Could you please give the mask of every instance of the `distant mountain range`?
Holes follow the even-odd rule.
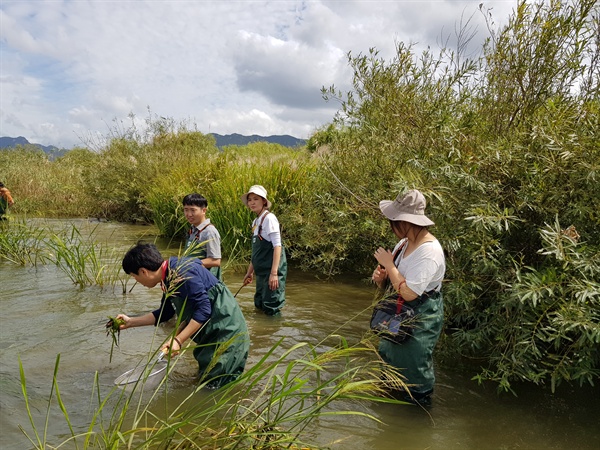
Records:
[[[266,142],[273,143],[292,148],[302,146],[306,144],[306,140],[296,138],[289,135],[278,135],[264,136],[254,135],[248,136],[237,134],[222,135],[214,133],[209,133],[216,138],[216,144],[219,148],[230,145],[238,145],[240,146],[255,142]]]
[[[37,147],[41,149],[45,152],[49,154],[55,155],[60,154],[67,151],[64,149],[60,149],[55,146],[45,146],[38,144],[31,143],[24,137],[21,136],[16,138],[10,137],[0,137],[0,149],[13,148],[19,146],[33,146]]]
[[[233,145],[241,146],[256,142],[264,142],[275,143],[287,147],[293,148],[305,145],[306,141],[289,135],[282,135],[262,136],[256,135],[246,136],[238,134],[233,134],[223,135],[211,133],[215,138],[217,147],[221,148],[226,146]],[[61,149],[55,146],[44,146],[40,144],[31,143],[25,138],[21,136],[16,138],[10,137],[0,137],[0,149],[13,148],[19,146],[34,146],[39,148],[53,157],[58,157],[68,151],[67,149]]]

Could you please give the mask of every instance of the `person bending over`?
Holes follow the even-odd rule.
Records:
[[[208,381],[207,387],[217,388],[238,378],[244,369],[249,350],[249,338],[246,322],[237,302],[227,287],[214,276],[197,258],[183,257],[171,257],[165,260],[155,245],[147,243],[138,243],[125,254],[122,263],[123,270],[143,286],[150,288],[160,285],[163,291],[160,307],[153,311],[136,317],[120,314],[116,316],[125,322],[120,328],[125,329],[162,323],[177,315],[179,326],[172,337],[161,347],[161,351],[167,354],[176,355],[183,347],[188,340],[193,340],[197,345],[192,352],[199,365],[199,374],[201,381]],[[210,362],[216,354],[218,359],[214,365]],[[219,346],[228,345],[223,352]]]

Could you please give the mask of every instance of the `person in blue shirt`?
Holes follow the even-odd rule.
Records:
[[[177,315],[180,325],[171,338],[160,348],[165,354],[177,355],[188,340],[193,340],[197,345],[192,352],[199,365],[199,375],[202,382],[207,381],[207,387],[217,388],[236,379],[243,373],[249,350],[249,337],[246,322],[237,302],[227,287],[214,276],[197,258],[183,257],[174,257],[164,260],[156,246],[152,244],[140,242],[127,252],[122,261],[123,270],[143,286],[150,288],[160,285],[163,291],[160,308],[140,316],[117,315],[117,319],[121,319],[125,322],[119,329],[125,329],[162,323]],[[219,346],[228,345],[224,351]],[[216,353],[218,361],[212,362]]]

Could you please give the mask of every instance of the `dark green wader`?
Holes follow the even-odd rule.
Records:
[[[192,339],[198,346],[193,350],[193,354],[199,365],[199,374],[202,381],[216,378],[207,385],[211,388],[218,388],[236,379],[243,373],[248,355],[250,346],[248,330],[245,320],[237,302],[227,287],[223,283],[219,283],[208,291],[212,312],[210,319]],[[172,302],[178,315],[185,300],[172,296]],[[183,314],[182,321],[187,321],[191,316],[191,312],[187,306]],[[221,345],[232,339],[234,341],[224,350]],[[215,353],[219,356],[217,361],[212,361]]]
[[[274,249],[272,243],[255,235],[252,241],[252,255],[251,259],[256,279],[256,290],[254,298],[255,306],[269,315],[277,314],[283,307],[285,302],[285,286],[287,274],[287,262],[285,248],[281,246],[281,256],[278,269],[278,273],[279,287],[275,290],[269,289],[269,278],[272,266]]]
[[[207,258],[207,252],[205,246],[200,246],[196,240],[187,240],[187,247],[193,246],[196,248],[192,248],[188,253],[188,256],[195,258],[197,258],[201,260]],[[222,276],[222,271],[220,266],[215,266],[217,267],[212,267],[208,269],[219,281],[223,281]]]
[[[5,218],[3,217],[6,212],[8,208],[8,202],[4,197],[0,196],[0,220],[4,220]]]
[[[443,301],[441,291],[424,300],[422,304],[415,306],[408,302],[415,310],[417,319],[412,336],[405,342],[401,344],[396,344],[382,338],[379,345],[379,352],[383,360],[397,368],[401,369],[401,373],[406,379],[406,383],[413,386],[409,386],[410,391],[416,395],[428,393],[433,389],[435,378],[433,366],[433,351],[441,332],[443,321]]]

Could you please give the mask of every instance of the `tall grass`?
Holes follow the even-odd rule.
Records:
[[[0,258],[22,266],[29,265],[35,266],[39,263],[43,261],[44,240],[46,235],[45,231],[41,228],[27,224],[26,220],[12,220],[8,221],[0,221]]]
[[[57,265],[77,286],[84,287],[90,285],[104,286],[105,284],[112,285],[121,282],[125,291],[127,282],[122,282],[123,277],[120,273],[120,255],[116,255],[114,250],[95,242],[94,234],[95,229],[87,236],[83,236],[80,230],[72,224],[69,228],[59,233],[52,233],[45,242],[49,249],[48,259]]]
[[[251,236],[250,225],[254,217],[245,205],[241,202],[240,197],[254,184],[262,184],[267,189],[269,198],[273,203],[273,212],[279,216],[284,228],[286,211],[294,205],[307,187],[309,176],[314,167],[312,158],[305,152],[288,149],[276,144],[256,143],[243,147],[231,146],[216,154],[211,154],[202,160],[202,170],[195,179],[190,177],[190,170],[179,167],[177,176],[168,171],[158,176],[145,198],[153,215],[153,220],[163,235],[182,239],[189,226],[183,214],[181,202],[184,196],[192,192],[197,192],[205,196],[209,203],[207,215],[220,232],[222,249],[230,264],[237,265],[244,263],[249,259],[251,247],[250,242]],[[177,179],[179,183],[173,183],[173,179]]]
[[[206,391],[202,388],[211,380],[203,380],[181,403],[170,408],[161,416],[151,410],[152,400],[162,396],[168,397],[170,391],[161,389],[169,383],[168,377],[162,380],[161,385],[145,397],[138,395],[143,388],[144,380],[130,393],[115,387],[103,398],[96,380],[97,407],[85,431],[79,432],[67,412],[67,406],[61,401],[58,379],[59,354],[56,361],[51,391],[48,400],[48,412],[55,401],[63,413],[71,437],[56,443],[47,434],[49,413],[42,424],[37,424],[27,400],[27,380],[21,363],[21,383],[32,432],[26,433],[35,449],[58,448],[68,443],[78,449],[104,448],[119,449],[206,449],[248,449],[323,448],[337,443],[312,443],[311,425],[320,418],[358,416],[377,421],[375,417],[361,410],[360,404],[374,402],[403,403],[385,396],[387,383],[403,384],[396,371],[381,362],[372,346],[365,342],[350,346],[342,337],[330,336],[338,342],[324,351],[307,343],[298,343],[286,350],[282,349],[283,339],[278,342],[252,367],[237,380],[216,391]],[[169,373],[177,365],[176,361],[169,366]]]
[[[15,220],[0,222],[0,258],[18,265],[54,264],[76,284],[81,287],[94,285],[107,286],[121,285],[123,292],[126,292],[129,277],[124,276],[121,270],[121,255],[116,253],[114,247],[108,243],[101,243],[96,241],[96,228],[92,229],[86,236],[75,224],[70,224],[62,230],[56,232],[19,219]]]
[[[47,217],[86,217],[95,214],[96,204],[88,195],[88,181],[91,174],[95,173],[100,155],[85,149],[75,149],[68,152],[65,156],[54,161],[49,161],[49,156],[39,149],[34,147],[21,147],[16,149],[4,149],[0,153],[0,165],[3,181],[11,191],[15,200],[15,204],[11,209],[14,214],[24,214],[30,217],[42,216]]]

